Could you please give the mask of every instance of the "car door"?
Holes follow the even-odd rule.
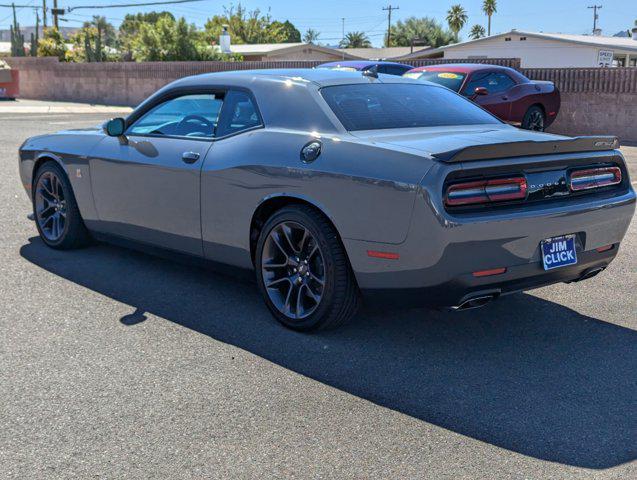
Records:
[[[124,137],[106,137],[91,154],[90,163],[93,194],[99,221],[98,231],[169,249],[196,255],[203,255],[201,236],[200,209],[200,170],[205,157],[212,145],[224,93],[197,93],[180,94],[152,106],[128,126]]]
[[[509,120],[511,109],[511,101],[508,95],[508,91],[516,84],[506,73],[494,71],[480,71],[472,73],[463,89],[463,94],[474,101],[476,103],[492,113],[502,120],[507,121]],[[477,87],[485,87],[488,93],[485,95],[473,95]]]

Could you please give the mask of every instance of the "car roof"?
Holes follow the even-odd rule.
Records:
[[[326,67],[349,67],[358,69],[362,69],[368,67],[376,65],[384,65],[399,66],[409,68],[413,68],[409,65],[396,62],[382,61],[365,60],[359,61],[353,60],[351,61],[337,61],[324,63],[317,66],[317,68]]]
[[[276,83],[287,80],[307,82],[313,83],[320,87],[334,85],[353,83],[368,83],[371,79],[358,71],[344,71],[329,69],[314,69],[301,68],[297,69],[273,69],[251,70],[241,70],[211,73],[196,75],[180,79],[169,85],[173,87],[181,87],[211,85],[243,86],[248,87],[255,82],[271,82]],[[379,74],[379,81],[386,83],[410,83],[414,80],[392,75]]]
[[[489,69],[490,70],[496,69],[497,70],[516,71],[509,67],[499,65],[487,64],[436,64],[434,65],[429,65],[415,68],[411,70],[411,72],[426,71],[432,71],[443,70],[458,73],[468,73],[476,71]]]

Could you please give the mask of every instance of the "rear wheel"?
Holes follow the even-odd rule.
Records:
[[[57,164],[51,161],[45,163],[37,170],[34,185],[33,201],[34,217],[39,234],[44,243],[55,249],[67,249],[76,248],[86,245],[90,238],[80,214],[70,183],[63,169]]]
[[[526,112],[522,122],[522,128],[529,130],[542,132],[545,128],[545,118],[543,110],[538,106],[531,106]]]
[[[268,220],[261,231],[257,245],[256,258],[257,282],[268,307],[276,319],[288,327],[298,330],[305,331],[336,327],[351,318],[358,308],[360,295],[343,247],[334,228],[322,214],[307,206],[295,205],[278,210]]]

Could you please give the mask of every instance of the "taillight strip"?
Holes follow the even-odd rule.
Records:
[[[622,179],[621,169],[617,167],[603,167],[570,172],[570,187],[572,191],[577,191],[613,185],[621,183]]]
[[[500,201],[520,199],[526,198],[527,192],[527,183],[525,177],[511,177],[513,178],[495,179],[475,181],[453,184],[448,187],[445,197],[445,203],[449,206],[455,206],[485,203],[491,203]]]

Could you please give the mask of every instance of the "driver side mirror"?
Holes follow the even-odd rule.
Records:
[[[488,95],[489,93],[487,88],[485,87],[476,87],[471,98],[473,99],[477,97],[477,96],[481,96]]]
[[[123,118],[113,118],[106,123],[104,127],[105,133],[110,136],[115,137],[119,137],[125,134],[126,123]]]

